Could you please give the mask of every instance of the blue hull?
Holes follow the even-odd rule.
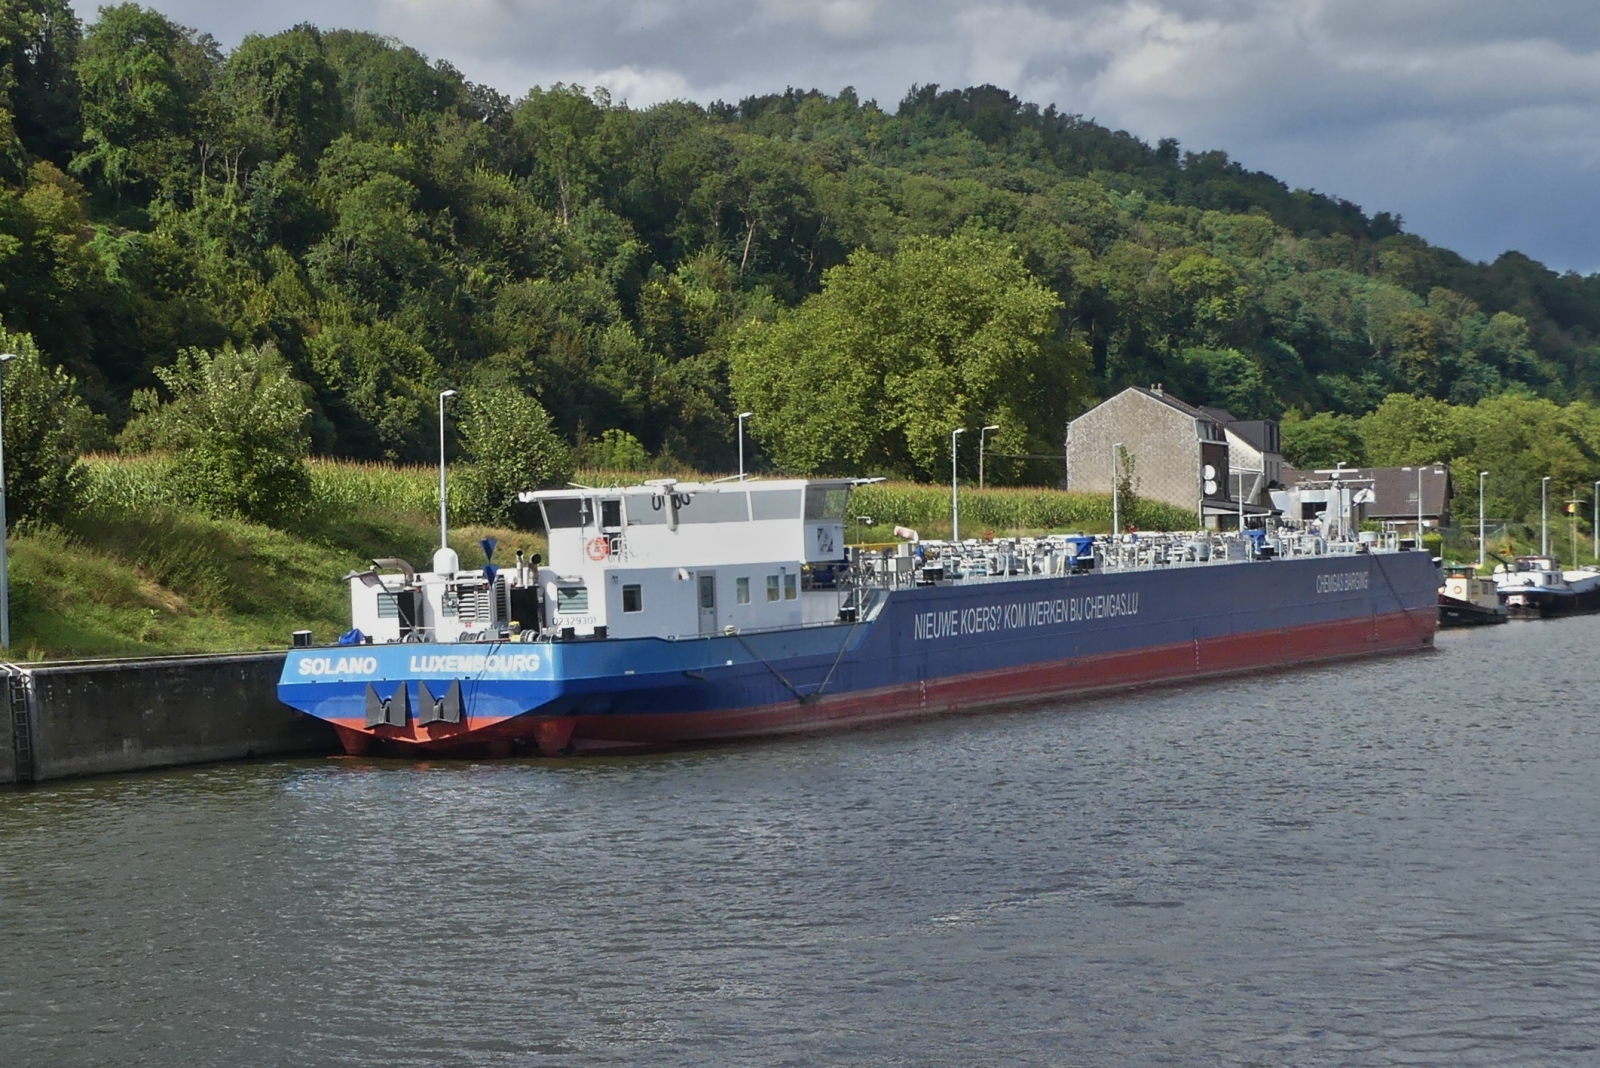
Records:
[[[1293,559],[1054,578],[998,579],[892,591],[872,621],[687,639],[621,639],[548,643],[412,644],[292,651],[278,689],[283,702],[334,724],[352,751],[512,750],[525,745],[545,752],[669,743],[776,733],[992,705],[1025,698],[1427,647],[1435,631],[1438,572],[1426,553],[1406,553]],[[435,700],[459,682],[462,722],[366,726],[366,710],[373,699],[393,699],[402,685],[409,708],[420,708],[423,686]]]

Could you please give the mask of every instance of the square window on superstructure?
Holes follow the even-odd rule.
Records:
[[[622,608],[625,613],[637,613],[642,611],[642,587],[636,583],[622,586]]]
[[[770,575],[766,577],[767,599],[770,602],[775,602],[780,600],[780,579],[778,575]]]
[[[736,579],[736,599],[738,604],[744,605],[749,604],[751,599],[750,588],[750,579],[747,577],[740,577]]]
[[[797,599],[798,594],[798,589],[797,584],[798,576],[791,573],[783,575],[784,583],[784,599],[789,600]]]

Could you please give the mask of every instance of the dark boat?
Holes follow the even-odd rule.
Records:
[[[1439,589],[1439,626],[1444,627],[1461,627],[1503,623],[1509,620],[1509,612],[1501,603],[1496,583],[1493,579],[1478,576],[1472,565],[1450,565],[1445,568],[1445,584]]]

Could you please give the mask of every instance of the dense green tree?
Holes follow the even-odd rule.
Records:
[[[572,475],[574,460],[571,449],[555,431],[548,414],[535,398],[512,387],[469,390],[461,407],[460,436],[468,467],[458,477],[458,501],[462,515],[471,521],[506,523],[510,520],[518,492],[563,485]]]
[[[303,462],[309,448],[307,389],[292,377],[288,363],[272,348],[227,348],[213,354],[196,348],[182,351],[175,363],[156,371],[170,398],[163,404],[150,392],[136,399],[137,417],[124,433],[124,446],[153,446],[171,451],[174,461],[174,481],[177,491],[214,515],[239,517],[281,526],[302,513],[308,501],[309,479]]]
[[[1381,466],[1420,464],[1451,460],[1463,451],[1463,444],[1454,415],[1455,409],[1443,401],[1406,394],[1391,394],[1377,409],[1360,420],[1360,430],[1369,463]]]
[[[15,157],[11,178],[19,177],[23,162],[45,160],[65,168],[80,142],[81,105],[76,67],[82,24],[65,0],[5,0],[0,3],[0,109],[5,111],[16,136],[11,148],[27,158]],[[0,137],[5,133],[5,121],[0,121]]]
[[[79,455],[99,437],[95,419],[78,394],[75,380],[43,360],[30,334],[12,333],[0,328],[0,352],[15,356],[0,369],[3,382],[6,518],[8,531],[20,522],[58,520],[78,502],[84,474]]]
[[[135,3],[107,7],[85,31],[65,0],[0,0],[0,289],[9,326],[30,332],[115,426],[127,419],[131,397],[187,349],[274,347],[311,389],[316,448],[378,459],[426,456],[430,398],[441,385],[511,388],[537,398],[570,444],[610,429],[633,435],[658,462],[731,469],[736,379],[767,391],[783,415],[762,461],[811,469],[880,467],[942,477],[945,433],[958,420],[1001,419],[996,475],[1054,482],[1061,424],[1084,404],[1128,384],[1163,383],[1187,399],[1261,417],[1288,410],[1365,417],[1395,393],[1449,403],[1453,412],[1535,394],[1559,403],[1600,397],[1600,276],[1560,275],[1515,252],[1478,265],[1403,232],[1400,219],[1286,185],[1215,152],[1141,140],[991,87],[916,86],[894,107],[800,88],[705,107],[681,100],[635,110],[599,91],[559,84],[510,100],[402,43],[370,33],[301,26],[247,38],[232,51]],[[905,277],[938,244],[977,235],[1013,251],[988,284],[954,263]],[[1304,418],[1305,456],[1350,454],[1350,422]],[[998,298],[1019,269],[1052,311],[1041,319]],[[1025,368],[995,380],[957,337]],[[1372,422],[1375,455],[1412,455],[1393,440],[1388,414]],[[977,293],[965,324],[945,292]],[[781,370],[807,392],[778,389]]]
[[[1290,464],[1301,470],[1314,470],[1334,467],[1341,463],[1350,466],[1362,466],[1368,459],[1359,423],[1350,416],[1325,412],[1308,417],[1291,408],[1284,416],[1280,428],[1283,454]]]
[[[782,467],[792,470],[854,472],[882,469],[935,477],[947,463],[952,429],[997,423],[996,457],[1041,450],[1053,442],[1072,396],[1080,354],[1073,339],[1061,344],[1055,333],[1056,299],[1031,276],[1011,248],[989,235],[966,230],[952,238],[914,238],[891,258],[862,252],[827,274],[822,292],[772,323],[753,324],[737,339],[732,364],[734,396],[756,413],[750,429]]]
[[[158,193],[178,194],[192,171],[192,152],[202,94],[209,89],[222,59],[213,40],[177,25],[155,11],[127,3],[104,8],[81,44],[76,71],[82,94],[83,139],[88,147],[71,162],[73,171],[92,176],[120,199],[143,203]]]

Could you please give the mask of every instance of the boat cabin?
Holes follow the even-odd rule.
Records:
[[[410,641],[465,642],[493,639],[683,637],[835,621],[841,610],[840,581],[846,569],[845,521],[853,480],[786,480],[689,483],[663,478],[634,487],[564,489],[523,493],[518,499],[539,506],[548,532],[549,560],[516,558],[516,566],[463,569],[453,549],[436,551],[431,572],[419,572],[403,559],[376,560],[368,571],[349,573],[353,627],[363,640],[381,644]]]
[[[546,629],[558,636],[676,637],[794,626],[837,619],[840,606],[838,580],[845,568],[845,519],[853,480],[788,480],[687,483],[664,479],[629,488],[552,490],[521,495],[542,509],[549,537],[549,561],[538,573]]]

